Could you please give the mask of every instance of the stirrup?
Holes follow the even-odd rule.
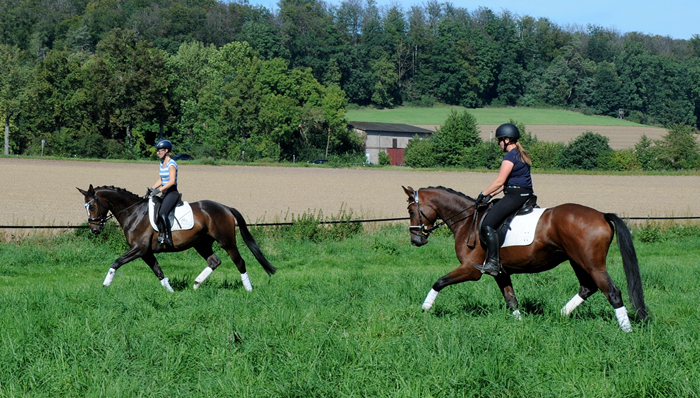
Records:
[[[498,274],[502,272],[502,267],[500,263],[496,265],[494,265],[487,261],[487,262],[481,265],[477,264],[474,267],[482,272],[482,274],[488,274],[492,276],[498,276]]]

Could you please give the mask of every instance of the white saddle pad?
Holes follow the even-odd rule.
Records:
[[[534,208],[532,212],[528,214],[517,216],[513,219],[510,225],[510,229],[506,234],[505,240],[502,247],[515,246],[526,246],[531,244],[534,240],[535,231],[539,220],[546,208]]]
[[[183,204],[175,207],[174,218],[172,212],[170,215],[171,231],[184,230],[192,229],[194,225],[194,220],[192,210],[188,202],[183,202]],[[155,205],[151,197],[149,200],[149,220],[154,230],[159,232],[158,228],[155,221],[155,215],[154,211]]]

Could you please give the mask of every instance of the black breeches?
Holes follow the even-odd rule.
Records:
[[[176,205],[180,196],[180,195],[176,188],[170,188],[163,198],[159,214],[161,217],[165,215],[167,216],[172,210]]]
[[[485,217],[482,224],[482,231],[486,226],[497,229],[507,217],[514,213],[529,199],[532,194],[532,190],[518,189],[514,189],[508,192],[504,197],[494,204],[493,208],[488,213]]]

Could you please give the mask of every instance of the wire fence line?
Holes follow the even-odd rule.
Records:
[[[354,223],[367,223],[378,222],[401,221],[406,221],[411,219],[408,217],[399,217],[395,218],[370,219],[354,220],[338,220],[318,221],[317,224],[331,224]],[[89,228],[89,225],[77,225],[55,226],[20,226],[0,225],[0,229],[72,229]],[[689,220],[700,219],[700,216],[689,216],[667,217],[621,217],[622,219],[631,220]],[[287,226],[295,224],[299,222],[277,222],[275,223],[258,223],[246,224],[249,226],[261,227],[268,226]]]

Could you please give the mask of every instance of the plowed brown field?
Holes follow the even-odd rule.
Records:
[[[286,213],[300,214],[309,210],[322,210],[325,215],[337,214],[342,206],[368,218],[406,217],[406,197],[401,188],[402,184],[416,188],[441,185],[475,196],[495,178],[495,173],[436,171],[429,172],[406,169],[378,169],[372,168],[336,169],[321,167],[225,166],[193,165],[182,162],[180,166],[179,185],[185,201],[209,199],[237,208],[250,222],[283,220]],[[157,180],[157,163],[124,163],[44,160],[1,158],[0,163],[0,184],[1,190],[0,225],[77,225],[86,221],[83,199],[75,187],[86,189],[90,185],[115,185],[141,195]],[[700,216],[700,176],[605,176],[534,174],[535,191],[543,208],[569,202],[584,204],[605,212],[613,212],[623,216]],[[17,232],[0,229],[0,235]]]

